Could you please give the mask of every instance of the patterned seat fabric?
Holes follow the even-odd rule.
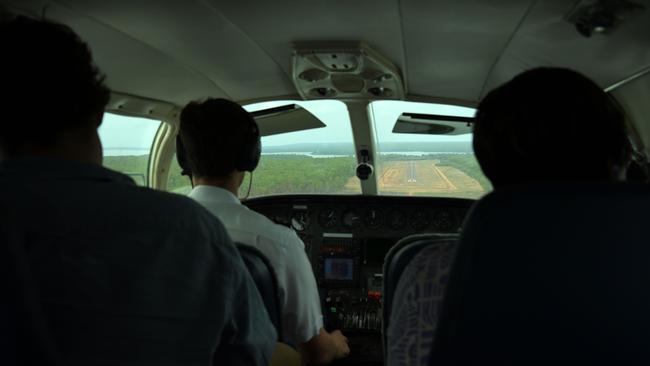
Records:
[[[387,329],[387,345],[386,364],[391,366],[400,365],[424,365],[428,363],[429,353],[433,343],[434,332],[437,324],[444,291],[446,286],[454,250],[457,240],[457,236],[448,236],[435,239],[429,239],[430,243],[425,247],[406,265],[395,289]]]

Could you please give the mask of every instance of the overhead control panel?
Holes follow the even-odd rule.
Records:
[[[386,99],[399,100],[404,99],[405,93],[401,74],[397,67],[388,59],[362,42],[300,42],[294,44],[293,67],[292,78],[298,92],[304,99],[329,99],[335,97],[339,99]]]

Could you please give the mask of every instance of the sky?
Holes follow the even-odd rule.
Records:
[[[275,146],[298,143],[324,143],[341,142],[353,144],[353,140],[349,117],[346,105],[342,102],[334,100],[322,100],[318,101],[278,101],[257,103],[245,106],[246,110],[253,111],[295,103],[306,109],[327,125],[322,128],[264,137],[262,141],[263,146]],[[471,134],[452,136],[445,136],[406,134],[394,134],[392,130],[399,115],[404,112],[472,117],[476,111],[471,108],[437,104],[396,101],[379,101],[371,104],[371,114],[375,128],[378,142],[409,142],[464,141],[471,144]],[[146,153],[151,146],[160,122],[148,119],[122,116],[109,113],[105,113],[104,119],[99,131],[106,155],[131,155],[136,150]]]
[[[106,155],[139,155],[131,153],[135,150],[144,150],[146,154],[151,147],[156,133],[160,125],[160,121],[142,118],[128,117],[109,113],[105,113],[103,121],[99,129],[100,138]]]

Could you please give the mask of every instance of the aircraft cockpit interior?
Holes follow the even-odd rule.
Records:
[[[396,295],[393,286],[412,257],[397,264],[390,262],[403,239],[424,234],[459,239],[477,204],[497,191],[476,157],[473,133],[478,105],[488,93],[524,71],[540,67],[568,68],[584,75],[617,100],[625,111],[637,182],[647,181],[650,150],[650,2],[643,0],[538,0],[490,2],[463,0],[263,1],[179,0],[153,1],[1,0],[2,19],[20,16],[57,22],[70,27],[89,47],[111,93],[99,129],[105,167],[130,177],[136,185],[187,197],[197,184],[178,162],[177,140],[181,134],[183,108],[190,103],[216,98],[237,102],[259,126],[259,164],[242,175],[236,201],[299,237],[312,270],[325,332],[341,331],[349,345],[349,355],[333,361],[334,365],[423,365],[429,363],[407,355],[415,350],[386,343],[391,309],[386,301]],[[541,236],[545,226],[554,227],[554,214],[539,221]],[[569,127],[557,124],[549,134],[570,134]],[[387,270],[393,263],[398,274],[387,283]],[[551,170],[564,163],[549,161],[539,168]],[[501,225],[508,226],[509,216],[504,216]],[[391,349],[401,356],[387,356]],[[550,151],[564,147],[545,146]],[[399,321],[417,323],[417,318]],[[299,345],[289,344],[296,353]]]

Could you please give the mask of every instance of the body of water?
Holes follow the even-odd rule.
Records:
[[[447,152],[449,151],[435,152],[414,151],[394,152],[390,151],[388,152],[380,152],[379,155],[400,155],[413,156],[436,155],[464,155],[471,154],[473,153],[465,152]]]
[[[434,155],[461,155],[472,154],[465,152],[435,152],[413,151],[405,151],[401,152],[380,152],[379,156],[388,155],[417,156]],[[267,156],[282,155],[292,155],[307,156],[315,158],[349,157],[353,155],[320,154],[315,154],[311,152],[274,152],[272,153],[262,153],[262,156],[269,155]]]
[[[307,156],[315,158],[326,158],[343,157],[347,157],[352,155],[348,155],[326,154],[315,154],[311,152],[274,152],[272,153],[262,153],[262,156],[271,156],[286,155],[290,155]]]

